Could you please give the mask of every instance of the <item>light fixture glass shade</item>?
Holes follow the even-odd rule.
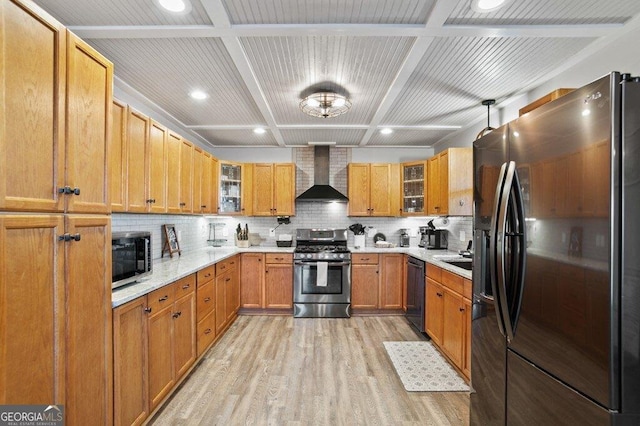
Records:
[[[345,113],[351,108],[351,102],[344,96],[334,92],[317,92],[308,96],[301,101],[299,105],[302,111],[307,114],[315,117],[326,118],[334,117]]]

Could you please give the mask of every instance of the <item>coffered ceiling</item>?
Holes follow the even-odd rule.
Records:
[[[115,63],[116,85],[130,86],[202,138],[199,142],[217,146],[256,146],[289,147],[329,141],[345,146],[432,146],[449,134],[487,115],[481,100],[494,97],[498,103],[548,79],[566,61],[587,54],[599,38],[612,37],[629,26],[638,26],[640,7],[639,0],[508,0],[505,7],[491,13],[475,13],[469,0],[192,0],[190,13],[176,16],[161,9],[154,0],[35,0],[42,7]],[[300,111],[301,94],[311,86],[345,92],[354,106],[345,115],[326,119],[310,117]],[[207,92],[208,98],[199,102],[188,96],[196,88]],[[261,136],[252,132],[256,126],[268,130]],[[384,126],[395,130],[387,136],[379,133]]]

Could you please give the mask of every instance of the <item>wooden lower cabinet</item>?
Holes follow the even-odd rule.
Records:
[[[237,266],[240,256],[236,255],[216,265],[215,292],[216,334],[222,333],[235,317],[240,305],[239,267]]]
[[[403,306],[403,291],[405,275],[404,270],[404,258],[402,254],[396,253],[379,254],[367,253],[354,253],[352,257],[352,296],[351,305],[352,309],[394,309],[401,310]]]
[[[444,291],[442,285],[435,281],[427,277],[426,284],[426,301],[425,310],[426,314],[425,325],[425,330],[435,344],[441,347],[443,339],[443,325],[444,303]],[[431,266],[427,266],[429,269]]]
[[[276,254],[268,253],[266,256],[266,262],[264,284],[264,307],[268,309],[288,309],[293,308],[293,256],[290,254]]]
[[[396,253],[392,254],[384,254],[380,256],[381,264],[380,299],[380,309],[403,309],[403,296],[404,258],[402,254]]]
[[[201,356],[215,339],[216,335],[215,318],[215,267],[213,265],[197,272],[196,309],[196,318],[197,322],[196,341],[197,357]]]
[[[150,412],[156,407],[168,393],[174,385],[173,362],[173,342],[171,330],[173,319],[172,305],[170,305],[150,315],[148,321],[149,378],[149,394]]]
[[[241,308],[262,308],[264,296],[264,278],[265,274],[264,259],[264,253],[243,253],[241,256]]]
[[[224,291],[221,297],[223,318],[227,319],[225,327],[231,322],[225,310],[228,307],[237,312],[240,294],[237,284],[237,257],[233,257],[220,263],[223,273],[216,277],[217,265],[212,265],[118,307],[113,310],[114,350],[114,409],[113,424],[118,425],[143,424],[150,414],[164,401],[191,369],[198,358],[202,356],[220,334],[216,330],[217,277],[221,279]]]
[[[433,341],[459,370],[469,379],[471,366],[471,304],[470,300],[471,294],[471,281],[431,264],[427,264],[426,279],[426,331]]]
[[[147,342],[148,328],[147,299],[145,295],[117,308],[113,311],[114,353],[114,424],[118,426],[123,425],[140,425],[147,417],[149,413],[148,390],[148,347]]]
[[[293,309],[293,255],[289,253],[242,253],[241,258],[241,302],[240,306],[244,309]]]
[[[195,298],[196,278],[193,274],[153,292],[148,295],[148,304],[151,309],[148,327],[149,372],[149,388],[150,412],[154,409],[172,389],[178,379],[189,369],[196,359],[196,331]],[[168,303],[175,298],[174,303]]]

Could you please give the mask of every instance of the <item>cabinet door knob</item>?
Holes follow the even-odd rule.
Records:
[[[146,313],[150,313],[152,312],[152,308],[150,307],[146,307],[145,309],[144,307],[144,312]]]
[[[181,311],[175,313],[171,316],[175,319],[181,316]]]
[[[437,291],[436,295],[439,297],[442,297],[444,295],[442,293],[438,293]]]

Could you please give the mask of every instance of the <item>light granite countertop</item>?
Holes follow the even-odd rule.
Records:
[[[173,258],[156,259],[153,263],[153,273],[137,282],[115,289],[112,293],[112,308],[117,307],[186,276],[206,267],[219,262],[236,254],[253,252],[264,253],[293,253],[295,247],[289,247],[285,248],[253,246],[248,248],[224,247],[210,247],[200,250],[188,252]],[[376,248],[363,248],[355,249],[350,246],[351,253],[403,253],[430,263],[471,280],[471,272],[441,261],[434,257],[440,255],[457,255],[456,252],[441,250],[428,250],[416,247]]]
[[[209,247],[199,250],[184,253],[180,256],[168,257],[153,261],[153,271],[150,276],[143,278],[139,281],[116,289],[112,293],[112,308],[117,307],[186,276],[206,267],[219,262],[236,254],[247,252],[276,253],[293,253],[294,247],[283,248],[254,246],[249,248],[223,247]]]

